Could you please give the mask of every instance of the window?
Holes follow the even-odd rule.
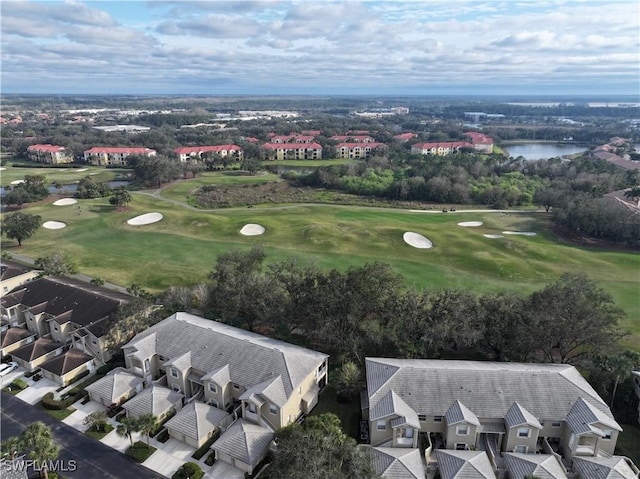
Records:
[[[611,440],[612,434],[612,430],[603,430],[604,436],[603,435],[603,440]]]
[[[468,435],[469,433],[469,427],[465,425],[466,426],[457,426],[456,430],[456,434],[459,435]]]
[[[560,428],[561,426],[561,421],[553,421],[552,423],[552,427],[555,428]]]
[[[278,410],[277,406],[271,404],[269,408],[270,413],[273,414],[277,414],[277,410]]]
[[[173,391],[177,392],[181,392],[181,389],[179,385],[174,383],[172,383],[172,387]]]
[[[423,414],[419,414],[418,417],[419,421],[426,421],[427,417],[427,416]]]
[[[170,373],[172,378],[178,378],[178,372],[175,368],[171,368]]]
[[[442,422],[443,417],[441,415],[437,415],[433,417],[433,421],[436,422]]]
[[[377,421],[377,430],[386,430],[386,422],[384,421]]]
[[[251,403],[247,403],[249,413],[250,412],[255,414],[257,411],[255,404]]]
[[[217,393],[217,388],[215,384],[211,383],[209,383],[209,391],[213,393]]]
[[[406,438],[413,438],[414,434],[414,429],[412,428],[401,429],[401,437]]]
[[[467,444],[465,443],[455,443],[455,450],[466,450],[467,448]]]
[[[522,438],[526,438],[530,437],[530,429],[528,428],[519,428],[517,431],[517,433],[518,437]]]
[[[528,449],[529,448],[525,445],[519,445],[514,447],[514,452],[517,453],[527,453]]]
[[[237,390],[241,389],[240,388],[240,386],[236,384],[233,384],[233,388]]]

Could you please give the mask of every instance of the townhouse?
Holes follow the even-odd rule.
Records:
[[[19,286],[33,280],[38,276],[39,272],[15,262],[3,259],[0,262],[0,288],[3,295]],[[2,318],[3,325],[6,318]]]
[[[0,311],[7,325],[3,327],[2,349],[3,355],[10,354],[15,360],[18,356],[26,368],[32,370],[40,365],[44,356],[48,359],[71,350],[84,353],[88,367],[103,364],[113,356],[104,341],[112,317],[121,306],[128,302],[129,297],[112,291],[67,278],[49,277],[34,280],[18,287],[3,296],[0,302]],[[66,375],[72,364],[76,364],[80,356],[71,354],[71,361],[61,364],[59,370]],[[51,353],[55,350],[60,353]]]
[[[30,160],[47,164],[64,164],[73,162],[74,158],[72,153],[62,146],[47,144],[37,144],[27,147],[27,155]]]
[[[262,147],[265,151],[267,159],[272,160],[317,160],[322,159],[322,146],[317,143],[311,142],[313,143],[265,143]]]
[[[417,143],[411,146],[411,154],[435,155],[442,156],[460,152],[463,149],[473,149],[473,145],[471,143],[458,141],[460,142],[448,142],[426,143]]]
[[[126,166],[127,162],[127,157],[132,155],[152,157],[156,156],[156,151],[150,148],[138,147],[94,147],[84,152],[84,161],[90,164],[100,166]]]
[[[489,463],[493,472],[506,469],[510,471],[536,470],[543,462],[562,472],[549,477],[565,478],[576,457],[587,458],[593,461],[613,456],[618,436],[622,429],[603,400],[573,366],[558,364],[497,363],[493,362],[373,358],[366,358],[367,389],[362,398],[362,413],[369,426],[370,445],[374,448],[417,448],[421,442],[426,445],[425,460],[431,467],[442,464],[445,470],[455,461],[456,471],[465,467],[476,467],[486,471]],[[445,474],[441,467],[441,477],[467,477]],[[491,472],[476,477],[496,477]],[[517,472],[511,472],[511,477],[523,477]]]
[[[172,436],[194,446],[202,445],[218,429],[225,432],[212,446],[218,458],[248,472],[266,455],[268,447],[275,435],[274,431],[296,421],[316,405],[320,391],[327,381],[327,355],[186,313],[179,312],[163,320],[135,337],[122,347],[128,373],[136,375],[148,386],[160,386],[184,396],[185,404],[166,426]],[[241,451],[236,447],[243,443]],[[197,428],[194,424],[205,425]]]
[[[237,145],[231,144],[226,144],[224,145],[200,146],[186,147],[182,147],[174,149],[174,152],[182,163],[187,162],[199,161],[216,156],[223,157],[230,157],[237,161],[243,160],[243,149]]]
[[[388,147],[383,143],[373,142],[358,142],[356,143],[338,143],[336,146],[336,157],[342,159],[365,159],[369,158],[377,152],[380,152]]]

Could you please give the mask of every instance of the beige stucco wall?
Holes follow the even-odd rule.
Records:
[[[466,423],[458,423],[453,425],[447,426],[446,431],[446,449],[455,449],[455,443],[465,443],[468,448],[475,447],[476,441],[476,426]],[[468,435],[461,435],[457,434],[457,428],[463,426],[468,426]]]
[[[514,427],[507,430],[506,438],[503,442],[504,451],[509,452],[513,452],[516,446],[527,446],[527,453],[534,453],[536,450],[536,445],[538,437],[538,429],[528,426],[522,426],[520,427]],[[518,437],[518,429],[525,429],[525,428],[529,430],[529,437],[526,438],[522,437]]]

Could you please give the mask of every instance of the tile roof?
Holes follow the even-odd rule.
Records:
[[[620,456],[604,457],[583,457],[573,457],[573,468],[579,472],[581,479],[637,479],[638,475],[633,470],[627,462],[626,458]]]
[[[409,140],[415,137],[417,137],[417,134],[413,133],[401,133],[403,134],[398,134],[393,136],[394,139],[401,140],[405,140],[403,141]]]
[[[579,435],[587,433],[593,433],[603,437],[603,430],[597,425],[600,424],[622,432],[622,429],[614,419],[609,417],[582,398],[579,398],[575,403],[569,412],[566,418],[566,422],[575,434]]]
[[[300,149],[306,150],[311,149],[320,150],[323,148],[320,144],[312,142],[313,143],[265,143],[262,148],[269,149],[283,149],[285,150]]]
[[[342,142],[349,142],[350,139],[352,141],[350,142],[359,143],[374,142],[375,140],[371,136],[365,135],[357,135],[335,135],[329,138],[332,140]]]
[[[107,399],[112,403],[126,393],[134,389],[143,382],[143,379],[131,373],[123,368],[116,368],[108,373],[106,376],[87,386],[85,390],[99,397]]]
[[[460,148],[465,147],[469,148],[472,147],[472,144],[465,142],[457,141],[459,142],[447,142],[425,143],[417,143],[412,145],[412,149],[429,150],[435,148],[437,149],[442,148],[446,149],[449,148]]]
[[[86,327],[94,334],[99,337],[104,334],[105,324],[99,323],[116,311],[120,305],[128,301],[128,296],[68,278],[48,277],[32,281],[16,288],[1,299],[2,306],[6,308],[18,304],[22,304],[30,308],[35,314],[44,312],[51,316],[60,324],[70,321],[80,326]]]
[[[505,421],[507,428],[511,428],[523,425],[528,425],[537,429],[542,429],[542,426],[536,417],[530,413],[518,403],[514,402],[505,416]]]
[[[495,479],[496,477],[488,457],[484,451],[464,451],[437,449],[435,452],[439,469],[442,479]]]
[[[0,262],[0,281],[4,281],[21,275],[29,273],[33,271],[33,269],[14,262],[2,259]]]
[[[209,152],[234,151],[238,151],[243,149],[237,145],[231,144],[225,144],[223,145],[201,146],[181,147],[174,149],[174,152],[178,154],[187,154]]]
[[[211,381],[221,386],[223,386],[231,382],[229,369],[229,365],[225,363],[225,365],[206,374],[199,379],[206,381]]]
[[[248,389],[240,396],[239,400],[252,399],[259,404],[262,405],[265,401],[256,401],[255,395],[263,397],[267,400],[279,407],[281,407],[285,405],[287,401],[287,397],[282,380],[282,376],[279,376],[269,379]]]
[[[247,388],[281,375],[286,397],[289,398],[293,390],[298,387],[307,376],[318,368],[327,359],[328,355],[280,341],[261,335],[186,313],[179,312],[163,320],[139,334],[123,347],[125,354],[134,354],[141,340],[155,334],[155,341],[144,341],[144,348],[166,358],[174,358],[190,351],[193,369],[203,374],[212,373],[228,364],[231,381]]]
[[[460,423],[467,423],[472,425],[479,426],[480,424],[478,417],[463,404],[457,399],[449,408],[446,413],[445,416],[448,425],[452,425]]]
[[[13,344],[26,338],[35,336],[35,333],[34,333],[22,328],[12,327],[2,333],[1,347],[4,348]]]
[[[240,419],[227,429],[219,439],[210,448],[228,455],[246,464],[255,465],[265,454],[271,442],[275,437],[275,433],[268,428],[250,423]]]
[[[394,427],[405,425],[410,425],[416,428],[420,429],[420,422],[417,413],[397,394],[393,391],[389,391],[370,411],[370,420],[376,420],[393,415],[397,416],[402,421],[397,421],[391,426]]]
[[[567,479],[566,470],[554,456],[549,454],[532,454],[506,453],[503,455],[510,479],[524,479],[530,476],[534,476],[539,479]]]
[[[372,142],[366,142],[355,143],[347,142],[343,142],[336,145],[335,148],[339,149],[344,148],[353,149],[357,148],[368,149],[385,148],[388,146],[384,143]]]
[[[63,354],[47,361],[43,363],[40,367],[60,377],[72,371],[89,362],[93,361],[93,357],[84,353],[76,349],[70,349]]]
[[[86,154],[144,154],[155,153],[155,150],[149,148],[141,147],[94,147],[90,149],[83,152]]]
[[[165,424],[166,427],[193,439],[198,441],[207,436],[217,427],[222,423],[230,420],[231,416],[223,410],[217,408],[197,401],[193,401],[183,407],[180,411]]]
[[[28,152],[34,151],[49,152],[53,152],[51,153],[66,151],[65,147],[56,145],[48,144],[33,144],[35,145],[30,145],[27,149]]]
[[[163,364],[165,366],[172,366],[179,370],[183,371],[187,370],[192,367],[191,351],[186,351],[186,352],[174,358],[170,359]]]
[[[473,144],[493,144],[494,142],[492,138],[485,134],[478,132],[465,132],[464,135],[469,138],[470,138]]]
[[[137,417],[146,414],[151,414],[156,417],[160,416],[166,412],[177,403],[181,402],[184,397],[184,395],[165,387],[157,385],[152,385],[141,392],[123,404],[123,408],[127,411],[130,416]]]
[[[386,479],[425,479],[425,472],[419,449],[409,448],[397,448],[375,447],[370,449],[372,462],[377,473]]]
[[[487,419],[504,418],[512,404],[516,401],[539,420],[563,420],[578,399],[582,398],[611,422],[615,422],[608,407],[577,370],[574,366],[558,364],[539,364],[416,359],[366,358],[367,393],[371,410],[389,391],[394,390],[417,414],[444,415],[454,401],[458,400],[468,406],[476,416]]]
[[[11,356],[25,361],[30,362],[47,354],[58,349],[62,350],[63,344],[44,338],[39,338],[34,341],[23,346],[15,350],[10,353]]]

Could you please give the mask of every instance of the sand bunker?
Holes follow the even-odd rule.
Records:
[[[2,171],[6,170],[6,167],[0,167],[0,171]]]
[[[25,180],[15,180],[10,183],[12,185],[16,185],[20,184],[25,183]]]
[[[483,234],[484,237],[494,239],[502,238],[505,236],[498,234]]]
[[[537,233],[533,232],[525,232],[507,231],[503,231],[502,233],[506,235],[513,235],[532,236],[536,236]]]
[[[49,229],[53,230],[65,228],[67,226],[66,223],[57,221],[45,221],[42,226],[46,229]]]
[[[433,243],[428,239],[422,235],[414,232],[405,232],[403,236],[404,241],[411,246],[416,248],[423,249],[428,249],[433,247]]]
[[[132,225],[145,225],[157,222],[163,219],[163,214],[156,212],[151,212],[153,213],[148,213],[132,218],[127,221],[127,224]]]
[[[265,230],[266,229],[262,226],[258,224],[247,224],[243,226],[244,227],[240,230],[240,234],[247,236],[253,236],[260,235],[264,234]]]
[[[88,170],[88,168],[80,168],[82,169],[77,169],[74,171],[79,172],[83,172]]]
[[[76,199],[72,198],[63,198],[58,200],[53,203],[54,206],[63,206],[76,204],[78,202]]]
[[[483,222],[481,221],[465,221],[467,222],[462,222],[456,223],[459,225],[457,226],[468,227],[477,227],[482,226]]]

